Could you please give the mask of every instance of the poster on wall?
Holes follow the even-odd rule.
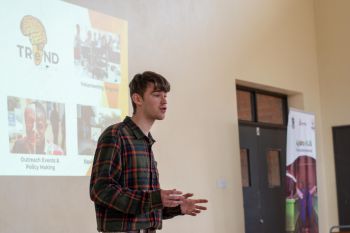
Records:
[[[316,151],[315,128],[315,118],[314,114],[294,109],[290,109],[288,118],[287,141],[287,157],[286,180],[286,232],[291,233],[318,233],[318,201],[316,171]]]
[[[62,1],[27,0],[29,1],[12,0],[3,2],[0,11],[2,18],[0,25],[3,35],[0,39],[2,47],[0,58],[1,65],[0,102],[0,175],[41,176],[85,176],[89,174],[98,137],[106,127],[123,119],[128,113],[128,77],[127,24],[125,20]]]

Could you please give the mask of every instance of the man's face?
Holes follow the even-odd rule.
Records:
[[[163,91],[155,90],[154,89],[154,85],[155,84],[152,83],[148,84],[147,88],[143,96],[142,105],[141,103],[140,109],[145,117],[152,120],[162,120],[165,118],[165,114],[167,109],[167,93]]]
[[[37,141],[40,142],[45,140],[46,122],[46,118],[44,114],[46,113],[38,112],[36,115],[36,133]]]
[[[34,107],[28,107],[25,111],[25,119],[26,135],[29,140],[33,142],[34,142],[35,138],[35,130],[34,130],[36,118],[35,109]]]
[[[25,119],[26,131],[26,135],[29,141],[38,143],[44,140],[45,138],[46,122],[46,118],[45,113],[38,111],[36,111],[35,107],[30,106],[32,107],[28,107],[25,111]]]

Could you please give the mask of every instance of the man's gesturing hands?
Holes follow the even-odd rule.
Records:
[[[195,216],[201,212],[202,210],[206,210],[207,208],[203,206],[197,204],[203,203],[207,203],[209,201],[205,199],[188,199],[194,195],[192,193],[188,193],[182,196],[186,199],[184,199],[182,204],[180,205],[182,214],[186,214],[188,215]]]
[[[175,190],[177,189],[173,189],[171,190],[161,190],[161,196],[162,202],[164,207],[175,207],[183,203],[183,200],[186,198],[180,194],[182,194],[182,192],[180,191]]]
[[[175,189],[171,189],[173,190],[161,190],[161,196],[162,202],[164,207],[175,207],[179,205],[181,209],[181,213],[184,214],[188,215],[195,216],[201,212],[202,210],[206,210],[207,208],[197,204],[206,203],[209,201],[205,199],[189,199],[194,195],[191,193],[187,193],[183,195],[182,196],[182,192]]]

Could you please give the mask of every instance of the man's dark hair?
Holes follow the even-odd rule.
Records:
[[[154,85],[154,90],[157,91],[162,91],[166,92],[166,93],[170,91],[170,85],[168,81],[161,75],[157,73],[150,71],[146,71],[141,74],[140,73],[135,75],[131,81],[129,85],[130,93],[130,98],[134,93],[138,94],[142,97],[143,97],[149,83],[153,83]],[[133,114],[137,113],[136,112],[136,105],[133,101],[132,98]]]

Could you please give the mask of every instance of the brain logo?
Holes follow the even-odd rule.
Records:
[[[44,27],[40,20],[32,16],[28,15],[22,18],[20,27],[23,35],[28,37],[32,45],[32,49],[34,57],[34,62],[37,66],[41,63],[42,59],[44,46],[46,45],[47,41],[46,32]]]

